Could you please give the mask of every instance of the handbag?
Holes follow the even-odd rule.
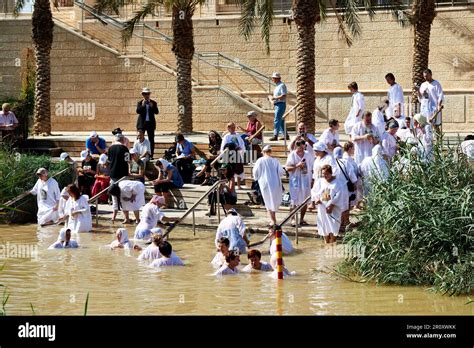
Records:
[[[338,159],[336,159],[336,161],[338,165],[341,170],[347,181],[347,187],[349,192],[354,192],[356,189],[355,184],[350,180],[348,176],[345,172],[340,164]]]

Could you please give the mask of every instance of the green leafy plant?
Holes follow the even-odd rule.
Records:
[[[439,146],[435,146],[432,161],[426,161],[416,155],[405,153],[400,161],[404,165],[392,166],[389,178],[385,181],[373,181],[371,190],[366,198],[366,206],[360,216],[360,224],[357,229],[347,232],[343,241],[353,246],[362,245],[366,248],[364,255],[345,259],[338,269],[345,274],[380,283],[404,285],[431,285],[433,290],[452,295],[471,294],[474,281],[473,264],[474,198],[474,173],[466,158],[454,148],[443,149]]]

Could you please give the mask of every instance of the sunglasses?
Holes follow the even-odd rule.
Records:
[[[305,145],[305,141],[297,141],[296,144],[296,146]]]

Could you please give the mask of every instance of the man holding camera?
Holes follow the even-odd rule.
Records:
[[[137,122],[136,126],[137,130],[142,130],[147,132],[149,143],[150,141],[151,155],[151,159],[153,158],[154,150],[154,134],[156,127],[156,123],[155,114],[159,114],[159,110],[156,101],[150,99],[151,92],[149,88],[145,87],[142,91],[143,100],[138,101],[136,111],[138,115]]]
[[[305,124],[301,121],[298,125],[297,130],[297,134],[292,140],[288,146],[288,150],[291,151],[295,150],[296,146],[296,142],[300,140],[304,140],[306,145],[305,150],[307,151],[314,157],[313,145],[317,142],[317,141],[316,137],[312,134],[307,132],[307,128]]]

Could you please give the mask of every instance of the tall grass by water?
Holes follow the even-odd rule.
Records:
[[[366,206],[361,214],[359,227],[345,235],[344,242],[355,247],[362,246],[366,248],[363,256],[347,258],[337,269],[344,274],[380,283],[391,284],[429,286],[436,291],[451,295],[471,294],[474,281],[473,233],[474,229],[474,171],[471,163],[455,148],[444,149],[435,145],[433,161],[425,161],[415,154],[407,152],[403,155],[404,165],[392,166],[389,179],[383,182],[373,181],[373,188],[366,198]]]

